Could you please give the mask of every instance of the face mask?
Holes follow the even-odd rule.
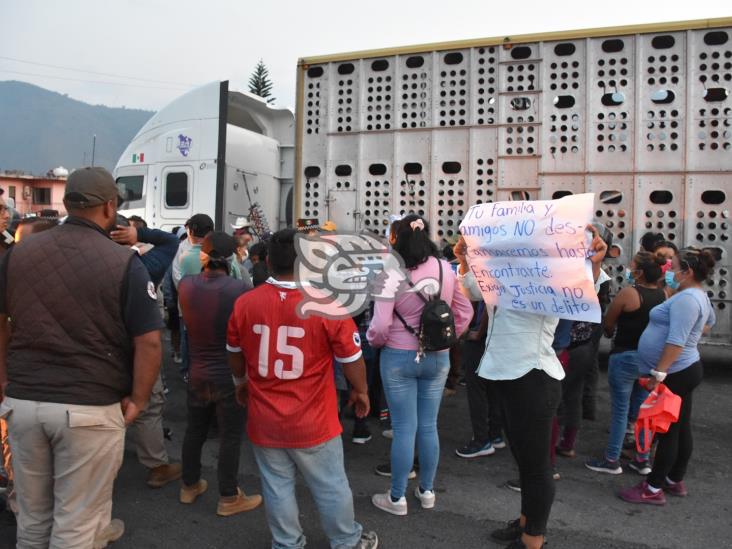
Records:
[[[626,281],[630,284],[634,284],[635,282],[632,272],[630,269],[626,268],[625,273],[625,277]]]
[[[665,281],[668,287],[674,290],[679,288],[680,284],[675,278],[675,271],[668,270],[665,274]]]

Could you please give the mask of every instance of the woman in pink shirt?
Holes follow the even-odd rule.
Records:
[[[367,332],[367,338],[372,347],[381,348],[380,368],[382,380],[391,416],[393,431],[391,458],[392,479],[390,492],[374,495],[372,501],[375,506],[387,512],[397,515],[407,515],[406,491],[408,476],[413,464],[416,438],[420,459],[419,485],[414,491],[423,508],[433,508],[435,499],[433,484],[439,460],[439,440],[437,430],[437,417],[447,375],[450,367],[448,350],[425,353],[418,358],[419,343],[413,332],[419,331],[421,313],[426,302],[414,292],[403,292],[393,301],[376,301],[371,323]],[[462,294],[455,275],[447,262],[438,258],[438,249],[430,239],[427,222],[418,215],[407,215],[399,225],[394,251],[400,254],[413,284],[428,278],[439,280],[442,271],[441,297],[453,310],[456,332],[459,336],[467,328],[473,313],[472,305]],[[401,315],[403,323],[395,313]]]

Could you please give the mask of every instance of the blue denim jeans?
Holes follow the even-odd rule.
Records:
[[[450,367],[448,351],[428,352],[419,363],[415,362],[416,351],[401,350],[386,347],[381,351],[380,366],[382,381],[392,421],[393,437],[391,452],[391,463],[392,473],[391,494],[395,499],[405,495],[409,473],[413,466],[415,443],[416,439],[420,463],[419,485],[424,490],[432,490],[439,460],[439,441],[437,429],[437,418],[446,380]]]
[[[295,494],[296,475],[297,471],[301,473],[318,508],[322,526],[330,542],[331,549],[351,549],[359,543],[362,532],[362,526],[355,521],[352,493],[345,473],[342,442],[340,435],[322,444],[309,448],[296,449],[270,448],[253,445],[254,453],[261,475],[264,500],[269,527],[273,537],[272,549],[304,548],[306,541],[299,520],[299,512]]]
[[[640,375],[640,361],[637,351],[627,351],[619,353],[614,353],[609,356],[608,378],[611,400],[611,418],[610,431],[606,453],[606,459],[614,461],[619,459],[621,451],[629,417],[637,417],[640,406],[648,395],[648,392],[636,383]],[[638,460],[647,459],[648,455],[637,455]]]

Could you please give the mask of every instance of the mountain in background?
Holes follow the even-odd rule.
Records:
[[[141,110],[90,105],[30,84],[16,81],[2,81],[0,85],[0,170],[20,170],[41,176],[58,165],[73,169],[83,165],[85,152],[87,164],[91,164],[92,138],[96,134],[95,165],[106,167],[111,171],[126,147],[138,131],[154,113]]]

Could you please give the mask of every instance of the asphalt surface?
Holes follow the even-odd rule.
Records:
[[[640,477],[626,467],[626,472],[617,476],[596,474],[583,467],[584,460],[601,452],[607,436],[609,402],[605,372],[600,379],[598,421],[585,421],[577,442],[577,459],[557,458],[561,477],[549,525],[548,548],[553,549],[732,548],[732,362],[727,351],[708,352],[705,381],[695,394],[693,417],[695,448],[687,480],[690,496],[682,499],[671,498],[664,508],[626,504],[614,495],[618,489],[640,481]],[[409,515],[403,518],[385,514],[370,505],[371,494],[388,489],[388,479],[374,475],[374,466],[389,459],[389,440],[381,436],[377,419],[370,420],[374,437],[366,446],[354,445],[349,438],[353,421],[345,419],[344,441],[346,465],[354,497],[357,521],[380,535],[380,548],[443,548],[503,547],[489,540],[489,531],[518,516],[520,495],[503,487],[506,480],[518,476],[508,449],[500,450],[493,456],[463,461],[453,452],[470,438],[465,389],[461,387],[456,395],[444,399],[440,415],[441,461],[436,482],[437,501],[434,510],[422,510],[412,495],[408,493]],[[209,491],[191,506],[178,503],[178,483],[155,490],[144,485],[147,472],[137,461],[133,448],[128,448],[115,488],[113,515],[125,521],[126,533],[113,547],[117,549],[160,548],[268,548],[271,542],[263,507],[242,515],[225,518],[216,517],[216,472],[217,440],[209,440],[204,450],[204,477],[209,481]],[[178,460],[185,426],[185,387],[179,379],[172,361],[166,359],[165,369],[170,389],[165,424],[173,429],[173,439],[168,445],[171,457]],[[321,530],[315,505],[301,481],[298,486],[301,519],[310,547],[324,548],[329,546]],[[249,494],[259,492],[259,477],[249,444],[245,441],[240,468],[240,487]],[[14,547],[14,530],[6,515],[0,522],[0,548]]]

